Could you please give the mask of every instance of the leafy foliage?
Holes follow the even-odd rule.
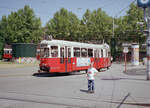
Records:
[[[101,39],[105,38],[105,40],[110,38],[112,34],[112,28],[111,30],[112,23],[112,19],[103,11],[100,8],[91,12],[87,9],[81,20],[81,22],[76,16],[76,15],[71,12],[69,12],[65,9],[63,8],[59,10],[61,11],[56,12],[53,18],[48,22],[46,26],[47,29],[47,33],[46,34],[55,36],[53,37],[55,38],[62,39],[75,40],[82,41],[94,39]],[[108,36],[103,36],[106,35]]]
[[[62,8],[54,14],[53,18],[49,20],[43,30],[42,28],[40,19],[35,17],[33,10],[28,6],[26,6],[22,9],[20,9],[16,12],[12,12],[8,17],[4,16],[2,18],[0,22],[0,36],[5,39],[6,43],[19,42],[26,42],[24,43],[33,42],[38,42],[42,37],[44,31],[46,35],[51,35],[55,38],[58,39],[62,39],[79,41],[83,41],[87,40],[88,41],[95,40],[100,41],[104,40],[105,42],[110,43],[113,35],[119,44],[117,45],[119,45],[123,42],[136,42],[141,44],[145,42],[146,38],[147,37],[143,35],[143,30],[147,29],[146,28],[146,24],[142,25],[142,26],[137,24],[137,22],[144,22],[143,14],[143,10],[138,8],[133,2],[130,6],[128,12],[127,10],[127,15],[119,18],[113,18],[109,16],[100,8],[96,10],[91,11],[87,9],[83,16],[81,20],[73,13],[64,8]],[[115,23],[114,30],[114,36],[113,33],[113,19]]]
[[[33,10],[28,6],[26,6],[22,9],[20,9],[16,12],[11,12],[11,14],[7,16],[9,17],[3,16],[0,24],[1,31],[0,29],[0,35],[4,37],[5,41],[8,43],[36,43],[41,39],[43,32],[42,30],[40,18],[36,18],[36,15],[35,17]]]
[[[84,34],[84,37],[88,39],[89,40],[94,39],[98,39],[107,41],[108,38],[109,40],[112,34],[112,21],[111,17],[110,17],[103,11],[99,8],[100,9],[95,10],[92,12],[91,13],[88,9],[86,12],[83,16],[82,20],[81,21],[82,23],[80,24],[85,26],[84,27],[86,30],[86,34]]]
[[[115,34],[117,35],[115,35],[117,39],[119,39],[121,42],[132,43],[134,42],[142,44],[145,42],[146,38],[146,36],[144,36],[143,30],[147,29],[146,28],[146,24],[144,22],[144,15],[143,10],[138,8],[135,4],[132,3],[130,6],[129,10],[127,11],[127,15],[121,18],[115,19],[116,23],[120,26],[117,28],[116,27]],[[143,22],[144,24],[145,25],[138,24],[139,22]]]
[[[78,35],[79,30],[79,26],[80,22],[76,15],[71,12],[67,11],[67,10],[63,8],[61,9],[59,10],[61,11],[56,12],[53,18],[54,19],[52,19],[47,23],[46,27],[48,30],[47,29],[47,34],[53,35],[55,37],[53,38],[63,39],[67,39],[71,40],[75,39]]]

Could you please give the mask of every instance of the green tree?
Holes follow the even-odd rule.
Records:
[[[0,22],[0,39],[4,41],[5,36],[4,38],[5,35],[7,37],[8,34],[7,33],[7,20],[6,16],[2,16],[2,18]]]
[[[81,36],[82,40],[87,40],[85,41],[89,40],[89,39],[92,35],[90,31],[90,27],[91,21],[90,23],[91,19],[91,13],[89,9],[87,9],[81,20],[80,27],[80,32],[81,30],[80,36],[81,34],[80,38]]]
[[[99,8],[98,9],[93,11],[94,12],[90,12],[88,9],[83,16],[82,20],[81,21],[82,23],[80,24],[84,25],[84,27],[85,31],[86,31],[84,35],[86,36],[83,36],[89,40],[94,39],[98,39],[103,40],[103,39],[108,42],[109,40],[110,42],[110,38],[112,35],[112,18],[110,17],[103,11]]]
[[[117,23],[118,26],[119,24],[119,27],[115,30],[116,38],[117,38],[123,42],[136,42],[140,44],[144,43],[146,39],[146,38],[143,34],[143,30],[147,29],[146,28],[146,24],[144,22],[144,17],[143,17],[144,15],[143,10],[138,8],[139,7],[135,6],[137,5],[132,3],[130,6],[128,12],[127,10],[127,15],[121,18],[116,19]],[[141,25],[137,23],[139,22],[143,22],[144,24],[145,25]]]
[[[61,39],[73,40],[77,38],[78,38],[79,31],[80,21],[77,17],[76,15],[71,12],[67,11],[65,8],[61,8],[60,11],[56,12],[54,15],[54,16],[51,20],[50,19],[46,25],[47,30],[46,33],[46,34],[54,36],[54,38]]]
[[[37,18],[34,13],[32,9],[28,6],[24,6],[24,8],[22,9],[20,9],[16,12],[11,12],[11,13],[7,18],[4,16],[1,21],[0,27],[3,26],[2,30],[0,30],[0,34],[4,36],[5,40],[5,42],[10,43],[31,43],[31,42],[35,43],[39,42],[39,41],[41,38],[43,34],[43,32],[42,30],[40,18]]]
[[[6,31],[7,25],[7,20],[6,16],[2,16],[2,20],[0,22],[0,61],[2,58],[4,45],[5,42],[4,41],[5,37],[3,36],[7,35],[7,29]]]

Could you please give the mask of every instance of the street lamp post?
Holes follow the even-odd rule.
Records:
[[[147,45],[147,80],[150,80],[150,7],[148,7],[148,32]]]
[[[113,58],[114,62],[116,59],[116,40],[114,35],[115,35],[114,31],[115,32],[116,25],[115,27],[115,17],[117,16],[114,16],[113,19],[112,31],[113,35],[112,33],[111,46],[111,54]]]
[[[144,17],[146,24],[147,22],[148,31],[148,35],[146,43],[147,45],[147,80],[150,80],[150,0],[137,0],[137,2],[138,6],[144,9]],[[146,16],[146,8],[148,8],[148,16]]]

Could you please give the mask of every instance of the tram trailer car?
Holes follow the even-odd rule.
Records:
[[[11,61],[13,57],[12,54],[12,48],[4,48],[3,59],[5,59],[9,61],[10,59]],[[39,60],[40,60],[40,52],[38,48],[36,54],[36,59]]]
[[[4,48],[3,59],[11,60],[12,58],[12,49],[10,48],[11,49],[7,48]]]
[[[52,73],[64,73],[76,71],[86,70],[89,68],[89,64],[93,62],[94,62],[94,67],[99,70],[102,68],[108,68],[111,66],[110,53],[110,48],[108,44],[99,44],[101,45],[95,44],[91,44],[75,42],[70,41],[58,40],[42,40],[40,44],[40,61],[39,68],[40,68],[39,72],[43,72],[41,71]]]

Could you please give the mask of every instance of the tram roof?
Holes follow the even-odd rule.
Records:
[[[41,41],[41,44],[55,45],[64,46],[70,46],[77,47],[90,48],[109,48],[109,45],[105,43],[106,44],[93,44],[83,43],[70,41],[60,40],[45,40]]]

